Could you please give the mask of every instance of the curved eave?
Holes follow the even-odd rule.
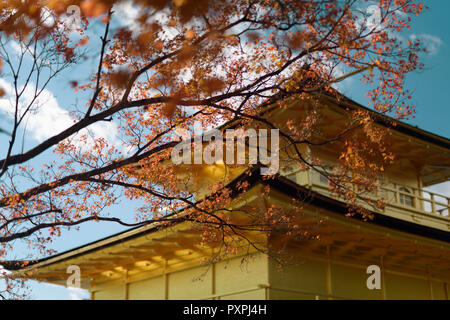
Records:
[[[315,191],[313,191],[290,180],[279,175],[276,179],[262,180],[262,182],[283,193],[292,197],[301,197],[301,199],[308,198],[308,203],[313,205],[345,216],[348,212],[348,207],[346,203],[332,198]],[[374,211],[370,211],[374,218],[363,222],[373,224],[392,229],[427,238],[447,242],[445,243],[450,243],[450,232],[445,231],[425,226],[415,223],[395,218]],[[360,215],[354,215],[348,218],[351,219],[355,219],[361,221],[365,219]]]
[[[450,150],[450,139],[444,137],[419,128],[393,118],[375,111],[364,106],[343,95],[338,93],[339,99],[333,96],[328,94],[326,97],[333,103],[338,106],[344,109],[351,109],[349,110],[362,109],[368,111],[374,118],[377,123],[384,126],[391,128],[391,129],[416,138],[424,141],[430,143],[434,144],[443,148]],[[395,126],[391,125],[395,122]]]

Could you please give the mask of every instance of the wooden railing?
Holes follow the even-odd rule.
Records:
[[[387,199],[388,203],[400,205],[409,208],[413,208],[428,213],[440,216],[450,217],[450,198],[446,196],[422,189],[418,189],[413,187],[400,185],[394,183],[392,188],[384,186],[380,187],[382,191],[380,195]]]
[[[450,197],[442,195],[426,190],[403,185],[395,183],[390,183],[381,186],[375,193],[367,196],[367,198],[378,199],[382,198],[386,200],[388,206],[393,206],[399,209],[407,210],[429,215],[434,216],[442,217],[450,220]],[[292,172],[286,175],[290,179],[301,185],[306,186],[319,192],[328,193],[328,180],[323,177],[321,179],[321,174],[312,170],[306,170],[300,175],[296,172]]]

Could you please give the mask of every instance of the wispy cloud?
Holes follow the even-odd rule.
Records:
[[[139,30],[139,24],[137,20],[141,12],[139,7],[135,5],[132,1],[122,1],[114,5],[114,10],[116,17],[118,17],[120,24],[127,27],[131,30]]]
[[[0,277],[6,275],[10,274],[10,271],[9,271],[5,269],[4,268],[4,267],[0,265]]]
[[[36,298],[45,300],[49,299],[54,300],[80,300],[89,299],[90,295],[89,291],[84,289],[71,287],[67,287],[50,283],[40,282],[33,282],[33,291],[37,294]]]
[[[423,33],[418,35],[414,34],[412,34],[409,39],[413,41],[417,39],[420,40],[427,51],[428,54],[433,55],[437,54],[438,53],[440,48],[443,44],[443,42],[439,37],[429,34]]]
[[[34,84],[30,83],[25,89],[20,101],[19,109],[22,113],[31,102],[33,106],[27,116],[26,116],[22,125],[26,133],[39,142],[41,142],[61,132],[74,124],[74,119],[69,112],[60,106],[55,96],[51,91],[44,89],[36,100],[33,102],[34,94]],[[93,137],[99,138],[103,138],[111,144],[118,146],[120,143],[116,137],[117,127],[113,122],[101,122],[93,125],[88,128]],[[0,110],[12,118],[14,115],[14,91],[10,83],[0,78],[0,86],[5,92],[4,97],[0,98]],[[78,134],[84,134],[89,132],[85,129]],[[79,145],[82,148],[87,146]]]
[[[134,1],[126,0],[127,1],[122,1],[115,4],[113,9],[120,25],[126,27],[130,30],[136,35],[142,30],[142,24],[138,22],[138,19],[142,14],[143,7],[135,2]],[[163,39],[168,40],[173,38],[179,34],[176,28],[168,26],[168,22],[170,21],[169,15],[170,11],[166,9],[156,11],[147,18],[146,23],[150,24],[156,21],[162,25],[162,32],[158,35]],[[189,27],[188,23],[185,27]]]
[[[79,288],[68,287],[67,289],[71,300],[78,300],[89,299],[89,292],[86,290]]]

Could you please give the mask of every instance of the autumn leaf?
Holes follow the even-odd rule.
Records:
[[[98,0],[85,0],[81,2],[80,6],[83,14],[89,17],[97,17],[108,12],[109,8],[109,7],[106,3],[106,1]]]
[[[195,37],[195,31],[191,29],[189,31],[188,29],[185,33],[185,36],[186,40],[190,41],[191,40]]]
[[[178,99],[171,99],[171,100],[163,105],[162,112],[163,116],[170,119],[173,118],[174,115],[177,108]]]
[[[121,70],[114,72],[109,75],[109,81],[113,87],[114,87],[118,89],[124,89],[126,88],[131,77],[131,73],[130,71],[125,69],[121,69]]]
[[[199,83],[200,87],[210,95],[218,91],[220,91],[224,89],[226,85],[224,81],[220,79],[216,78],[204,78],[206,79],[201,79]]]
[[[77,45],[79,46],[83,46],[87,45],[87,44],[89,41],[89,37],[84,37],[78,41]]]

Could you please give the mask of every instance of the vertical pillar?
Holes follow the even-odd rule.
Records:
[[[427,279],[429,290],[429,298],[430,300],[434,300],[433,289],[431,277],[429,270],[428,268],[427,270]]]
[[[313,182],[312,169],[310,168],[308,168],[306,172],[307,172],[308,184],[308,188],[312,189]]]
[[[417,198],[419,203],[419,209],[423,211],[424,211],[424,202],[421,198],[423,197],[423,193],[422,188],[423,188],[421,176],[421,170],[418,170],[417,178],[418,180],[418,194],[420,198]]]
[[[431,212],[435,214],[437,214],[436,207],[435,198],[433,193],[428,193],[430,194],[431,208]]]
[[[128,274],[128,270],[126,270],[125,273],[125,300],[129,300],[129,291]]]
[[[168,281],[169,281],[168,277],[167,268],[167,259],[164,259],[164,268],[163,272],[164,290],[164,299],[167,300],[169,299],[169,290],[168,285],[169,285]]]
[[[382,256],[380,256],[380,260],[381,278],[381,292],[382,300],[386,300],[386,293],[385,276],[384,259],[384,257]]]
[[[444,298],[445,300],[449,300],[448,285],[445,281],[443,284],[444,294]]]
[[[327,291],[328,299],[332,299],[331,296],[333,292],[332,287],[332,283],[331,264],[331,256],[330,247],[328,244],[326,248],[327,252],[327,260],[326,277]]]
[[[211,283],[211,291],[212,295],[215,295],[216,293],[216,263],[214,262],[212,262],[211,271],[211,278],[212,276]],[[216,299],[215,297],[214,300]]]
[[[90,300],[95,300],[95,291],[94,291],[96,284],[94,279],[91,279],[90,297]]]

